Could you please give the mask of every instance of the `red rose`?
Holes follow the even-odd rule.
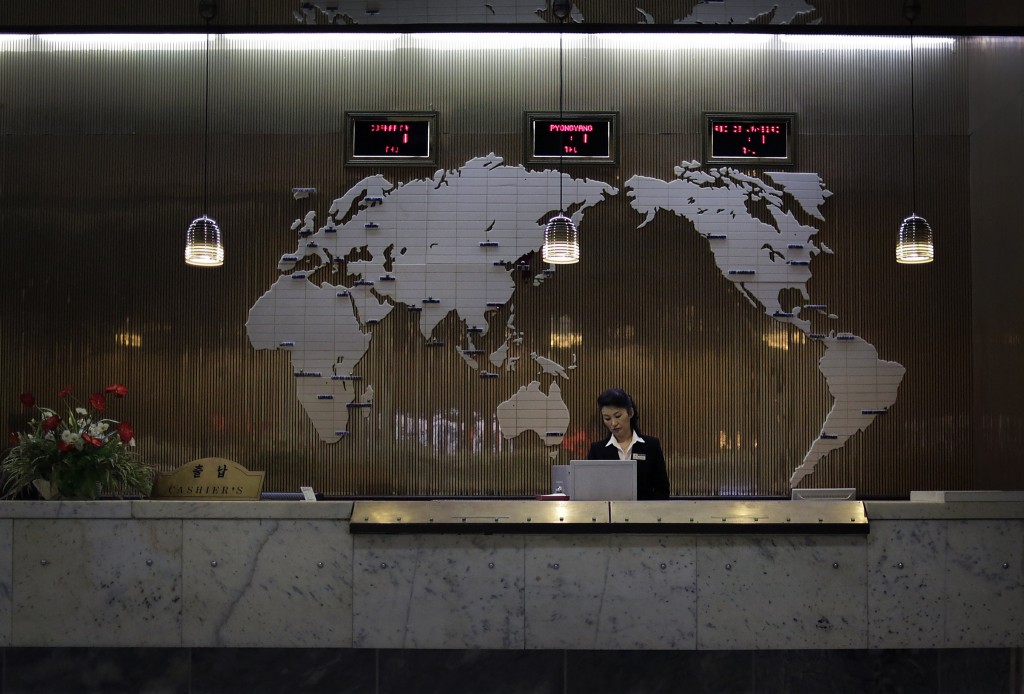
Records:
[[[70,386],[66,386],[58,392],[58,397],[65,398],[71,394],[72,390]]]
[[[106,399],[103,393],[97,392],[89,396],[89,405],[96,410],[101,412],[105,409]]]
[[[98,448],[103,446],[103,442],[101,439],[94,437],[89,434],[83,434],[82,437],[86,442],[95,447]]]
[[[55,414],[47,418],[42,421],[41,425],[42,431],[52,432],[57,428],[61,421],[60,417]]]
[[[9,439],[10,445],[18,445],[20,441],[17,433],[13,432],[10,432]]]
[[[25,392],[20,395],[20,401],[25,408],[31,408],[35,406],[35,399],[31,392]]]
[[[116,429],[119,436],[123,442],[130,443],[134,437],[134,432],[130,422],[122,422],[118,424]]]
[[[128,392],[127,388],[122,384],[114,384],[109,386],[105,390],[105,392],[114,394],[118,398],[126,396]]]
[[[57,446],[60,453],[67,453],[75,449],[75,445],[67,443],[63,441],[58,441]]]

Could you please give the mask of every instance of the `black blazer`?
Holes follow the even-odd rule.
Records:
[[[641,500],[669,499],[670,485],[660,441],[655,437],[644,434],[638,434],[645,441],[636,443],[631,453],[644,455],[645,459],[637,460],[637,498]],[[592,460],[617,460],[619,452],[617,448],[607,445],[611,438],[610,434],[609,437],[591,444],[587,459]]]

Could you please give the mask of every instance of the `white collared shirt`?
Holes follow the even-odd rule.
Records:
[[[630,460],[633,446],[637,443],[644,443],[644,439],[639,436],[635,430],[632,433],[632,438],[627,447],[623,448],[622,446],[612,434],[609,441],[606,445],[615,447],[618,451],[618,459],[623,461]]]

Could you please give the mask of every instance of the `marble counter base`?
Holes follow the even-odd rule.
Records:
[[[935,569],[945,565],[947,550],[947,523],[943,521],[878,521],[872,523],[868,547],[868,561],[869,648],[936,648],[945,645],[945,620],[940,617],[945,611],[945,575]]]
[[[396,648],[503,648],[522,649],[524,645],[523,537],[503,535],[396,535],[392,536],[356,536],[353,570],[353,631],[355,647]]]
[[[183,522],[184,615],[182,643],[187,646],[234,646],[265,647],[284,643],[296,647],[348,647],[352,645],[351,541],[347,524],[315,520],[196,520]]]
[[[1024,524],[1024,520],[987,520],[983,521],[949,521],[945,564],[946,606],[946,646],[963,647],[996,647],[1002,644],[1024,644]]]
[[[119,516],[137,502],[73,502],[17,506],[19,516],[0,518],[0,647],[241,647],[651,651],[821,649],[1024,648],[1024,520],[935,518],[875,520],[868,535],[677,534],[351,534],[344,507],[295,502],[226,503],[154,502],[145,509],[183,515],[195,504],[198,518],[139,518]],[[291,506],[288,518],[265,518],[280,503]]]
[[[696,647],[696,540],[686,536],[605,536],[576,538],[533,536],[526,537],[526,642],[528,648],[613,649],[691,649]]]
[[[13,594],[13,521],[8,519],[0,519],[0,646],[7,646],[12,644]]]
[[[154,646],[181,646],[181,555],[182,539],[180,522],[167,520],[117,520],[76,518],[51,520],[19,520],[14,524],[13,643],[20,646],[132,646],[143,644]]]
[[[807,536],[707,537],[699,540],[698,604],[698,649],[809,649],[862,648],[867,646],[866,563],[865,539],[846,536],[815,535]]]

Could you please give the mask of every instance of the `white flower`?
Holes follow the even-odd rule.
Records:
[[[55,437],[53,432],[47,432],[44,437],[46,441],[55,441]]]
[[[103,434],[107,427],[104,423],[93,423],[88,426],[88,432],[91,436],[99,438],[103,436]]]
[[[88,414],[88,411],[84,408],[80,407],[76,407],[75,412],[80,415],[84,416]]]
[[[61,435],[61,440],[68,445],[73,445],[80,449],[82,444],[82,441],[79,435],[69,430],[64,430]]]

